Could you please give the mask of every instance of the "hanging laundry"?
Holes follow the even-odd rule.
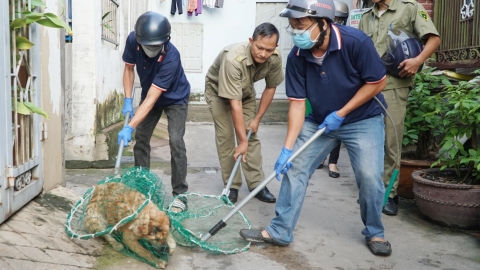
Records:
[[[175,15],[177,8],[178,6],[178,14],[182,14],[183,13],[182,0],[172,0],[171,10],[171,14],[174,15]]]
[[[209,8],[215,8],[215,6],[216,0],[204,0],[203,3],[203,5]]]
[[[188,12],[194,12],[197,7],[198,2],[196,1],[198,0],[188,0]]]
[[[202,13],[202,0],[194,0],[197,1],[196,9],[195,10],[195,16],[197,16]],[[192,16],[193,15],[193,11],[192,10],[191,12],[189,8],[188,15],[188,16]]]
[[[215,5],[216,8],[223,8],[224,2],[224,0],[216,0]]]

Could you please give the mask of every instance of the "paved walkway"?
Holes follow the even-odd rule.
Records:
[[[356,202],[358,192],[346,150],[342,148],[339,162],[340,178],[335,179],[328,177],[328,169],[317,170],[310,181],[303,209],[295,231],[295,241],[286,248],[263,245],[253,245],[248,252],[232,255],[212,255],[199,248],[178,247],[175,253],[170,259],[167,269],[237,269],[241,270],[258,269],[267,270],[272,269],[334,269],[338,270],[355,269],[426,269],[461,270],[480,269],[480,231],[458,231],[431,224],[422,217],[413,200],[401,200],[399,216],[393,217],[384,216],[383,220],[386,227],[386,238],[392,243],[393,255],[385,258],[373,256],[368,249],[360,232],[363,227],[359,215],[359,208]],[[46,195],[31,202],[0,226],[0,269],[155,269],[147,265],[112,250],[102,239],[76,240],[69,239],[64,230],[67,213],[88,187],[110,174],[112,170],[97,170],[67,170],[67,187],[57,187]],[[214,143],[213,125],[188,124],[186,135],[189,191],[205,194],[220,194],[223,188]],[[286,125],[261,125],[259,133],[264,161],[264,171],[270,174],[285,138]],[[166,140],[155,139],[153,143],[153,170],[162,180],[170,194],[169,146]],[[254,228],[264,227],[275,214],[273,204],[268,204],[252,199],[242,210]],[[281,183],[274,180],[268,186],[272,193],[277,194]],[[239,200],[243,199],[248,193],[244,183],[239,192]]]

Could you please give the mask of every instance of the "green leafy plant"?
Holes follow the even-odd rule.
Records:
[[[451,168],[455,169],[456,175],[463,182],[467,184],[480,184],[480,151],[478,143],[478,133],[480,125],[480,86],[479,82],[467,81],[469,82],[459,82],[458,85],[448,85],[440,95],[444,101],[444,111],[446,112],[443,117],[443,124],[445,128],[445,136],[442,141],[438,160],[433,165],[441,164],[441,170],[447,168]],[[470,144],[463,144],[460,138],[467,138]],[[480,69],[474,73],[480,76]]]
[[[443,133],[442,116],[441,117],[442,107],[442,103],[440,102],[438,93],[441,88],[446,85],[451,85],[450,81],[443,75],[434,75],[435,68],[426,66],[422,71],[416,74],[414,87],[408,96],[404,126],[404,133],[402,145],[415,145],[416,149],[414,159],[430,159],[430,152],[435,149],[434,139]]]
[[[29,11],[32,10],[36,10],[36,7],[46,7],[45,3],[40,0],[30,0],[31,6],[29,10],[27,9],[22,12],[16,13],[15,18],[11,18],[10,27],[14,32],[16,34],[11,36],[12,40],[14,37],[14,42],[11,42],[11,48],[12,50],[16,49],[16,57],[15,61],[12,58],[12,69],[15,65],[15,62],[22,58],[22,53],[19,52],[28,50],[35,45],[27,38],[21,35],[22,32],[27,34],[26,27],[31,24],[37,23],[46,27],[55,28],[62,28],[66,30],[69,36],[73,34],[71,29],[68,24],[53,13],[46,12],[39,12]],[[17,113],[25,115],[29,115],[32,113],[36,113],[41,115],[48,119],[49,119],[48,115],[40,108],[22,98],[22,94],[26,89],[19,87],[20,88],[17,92],[17,97],[12,99],[12,109],[16,108]],[[25,31],[18,31],[23,29]]]
[[[49,119],[49,117],[47,113],[40,108],[36,106],[32,103],[27,101],[18,101],[23,99],[19,98],[15,99],[12,96],[12,108],[15,108],[15,101],[16,103],[17,113],[20,114],[25,115],[29,115],[33,113],[36,113],[43,116],[48,119]],[[25,91],[25,89],[21,87],[20,91]]]
[[[115,32],[112,27],[109,23],[114,20],[112,19],[111,19],[107,21],[105,21],[106,17],[112,12],[110,11],[108,12],[107,12],[102,16],[101,25],[107,29],[113,34],[115,34]]]

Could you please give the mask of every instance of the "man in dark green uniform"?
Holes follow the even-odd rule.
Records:
[[[400,157],[399,147],[402,143],[407,99],[414,82],[414,77],[421,65],[433,54],[440,44],[440,38],[436,29],[424,7],[416,1],[412,0],[373,0],[374,4],[372,9],[363,14],[358,28],[362,30],[371,37],[378,52],[381,57],[387,53],[389,43],[387,38],[389,30],[396,31],[400,31],[412,34],[423,42],[424,46],[420,54],[413,58],[407,59],[399,64],[398,68],[400,71],[398,77],[387,75],[387,86],[382,92],[388,105],[388,112],[394,120],[394,126],[387,117],[385,120],[385,157],[383,181],[387,187],[394,171],[400,163]],[[383,213],[389,215],[396,215],[398,211],[397,207],[398,199],[397,195],[398,177],[393,187],[386,205],[383,210]],[[395,128],[398,135],[398,141],[396,141]]]
[[[275,93],[276,87],[283,81],[282,64],[281,56],[276,49],[280,33],[272,23],[263,23],[257,27],[248,42],[233,44],[224,48],[219,54],[206,74],[205,97],[214,121],[215,127],[216,146],[222,171],[222,176],[225,186],[228,180],[238,156],[242,155],[242,169],[250,191],[256,188],[264,178],[262,166],[261,146],[256,134],[261,119],[271,102]],[[229,198],[232,203],[237,202],[238,190],[242,184],[241,173],[237,170],[230,189]],[[257,112],[256,106],[256,95],[253,83],[265,78],[266,87],[262,95]],[[264,202],[273,203],[277,200],[266,187],[254,197]],[[251,139],[247,141],[246,131],[252,129]],[[238,145],[235,149],[235,132],[237,137]]]

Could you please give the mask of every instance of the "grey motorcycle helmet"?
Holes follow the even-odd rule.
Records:
[[[335,10],[335,17],[334,21],[338,24],[346,25],[348,19],[349,11],[348,5],[344,2],[336,0],[334,0]]]
[[[289,18],[294,18],[296,19],[306,17],[311,17],[328,18],[334,21],[335,13],[335,5],[333,0],[289,0],[287,5],[285,9],[280,12],[279,16]]]
[[[135,38],[137,42],[141,45],[155,45],[162,44],[166,42],[170,39],[171,26],[167,18],[159,13],[150,11],[141,15],[137,20],[135,26]]]

